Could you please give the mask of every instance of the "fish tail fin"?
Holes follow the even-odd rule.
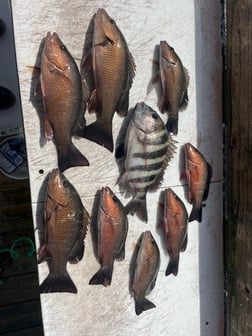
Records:
[[[39,289],[40,289],[40,293],[45,293],[64,292],[77,293],[77,289],[75,285],[67,272],[66,272],[62,274],[50,273],[40,286]]]
[[[110,151],[113,152],[114,146],[113,142],[112,129],[112,125],[104,125],[99,122],[100,121],[95,121],[95,122],[85,127],[84,127],[82,131],[79,130],[77,134],[78,135],[94,142],[102,146],[103,146]]]
[[[166,126],[168,132],[171,132],[175,135],[177,135],[178,131],[178,116],[176,115],[169,115],[168,120]]]
[[[58,150],[58,164],[59,168],[62,172],[71,167],[80,166],[89,166],[89,163],[86,157],[71,143],[66,149],[62,150]]]
[[[141,298],[143,299],[136,299],[135,302],[135,311],[137,315],[140,315],[142,312],[156,307],[155,304],[154,304],[150,301],[145,298]]]
[[[130,213],[132,215],[136,214],[142,221],[147,222],[148,220],[147,210],[146,201],[146,197],[142,198],[133,198],[125,207],[126,214]]]
[[[111,267],[105,267],[107,268],[102,268],[90,279],[89,284],[92,285],[97,285],[101,284],[106,287],[109,286],[110,286],[112,278],[113,268]]]
[[[199,222],[199,224],[202,220],[202,205],[198,206],[200,207],[193,206],[192,210],[189,217],[189,222],[191,222],[195,220]]]
[[[179,253],[177,256],[173,257],[171,257],[167,268],[166,271],[166,276],[171,275],[169,274],[174,274],[172,275],[177,276],[179,263]]]

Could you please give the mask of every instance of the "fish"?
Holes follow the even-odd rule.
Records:
[[[100,284],[106,287],[111,285],[114,261],[116,259],[120,261],[125,258],[125,245],[128,229],[128,220],[125,212],[124,207],[119,199],[108,186],[101,188],[100,199],[97,220],[97,229],[98,235],[97,250],[98,260],[100,264],[100,269],[90,280],[89,285],[98,285]]]
[[[103,8],[99,8],[94,18],[94,29],[92,47],[91,51],[85,56],[82,63],[83,70],[92,68],[93,72],[95,86],[88,103],[88,110],[90,113],[95,110],[97,117],[96,121],[91,124],[79,129],[76,134],[95,142],[100,145],[113,152],[114,147],[112,129],[112,121],[115,111],[122,117],[126,115],[128,111],[129,99],[129,91],[132,85],[133,79],[135,75],[135,63],[132,55],[129,50],[125,39],[123,35],[115,22],[107,13]]]
[[[84,241],[90,221],[90,216],[84,206],[76,189],[58,168],[54,168],[50,173],[48,182],[47,191],[45,199],[44,222],[44,238],[38,254],[38,263],[48,260],[49,270],[49,274],[40,286],[40,293],[63,292],[77,293],[77,289],[66,268],[67,262],[76,263],[83,258],[84,252]]]
[[[117,181],[120,187],[127,192],[130,192],[133,196],[129,203],[125,207],[127,213],[136,214],[143,221],[148,222],[146,202],[146,197],[147,191],[155,190],[160,184],[162,180],[164,172],[175,151],[175,142],[168,133],[163,121],[157,113],[149,106],[143,102],[136,104],[132,112],[131,119],[128,126],[124,144],[119,145],[116,151],[116,157],[123,156],[124,166]]]
[[[77,148],[72,142],[72,137],[80,119],[83,115],[82,96],[82,84],[80,74],[77,66],[73,58],[56,32],[48,32],[45,41],[41,61],[40,87],[41,87],[44,110],[44,122],[45,136],[47,140],[53,139],[57,150],[58,166],[62,172],[71,167],[80,166],[88,166],[89,163],[87,159]]]
[[[212,175],[212,168],[210,164],[206,160],[202,153],[195,147],[191,143],[186,143],[184,147],[185,147],[185,160],[186,176],[188,184],[188,200],[190,204],[193,204],[193,207],[189,217],[189,222],[196,220],[200,223],[202,220],[202,203],[207,199],[209,191],[209,187]]]
[[[155,286],[158,273],[160,265],[160,252],[157,244],[152,235],[150,231],[145,231],[141,240],[140,246],[137,255],[136,262],[134,272],[132,288],[132,295],[135,301],[135,311],[137,315],[140,315],[142,312],[156,307],[155,304],[145,298],[151,291]]]
[[[168,132],[173,132],[176,136],[178,132],[178,111],[186,108],[188,104],[188,96],[187,89],[189,85],[189,74],[187,70],[183,65],[181,60],[178,55],[173,48],[165,41],[160,41],[160,59],[159,63],[162,91],[162,95],[160,103],[160,111],[163,113],[168,112],[168,120],[166,125]]]
[[[179,262],[180,252],[184,252],[186,250],[188,238],[188,214],[185,206],[183,202],[171,188],[167,188],[164,192],[164,212],[163,225],[168,253],[170,258],[168,266],[166,270],[166,276],[172,273],[177,277]]]

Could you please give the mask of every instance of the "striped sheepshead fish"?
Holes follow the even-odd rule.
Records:
[[[172,157],[175,150],[175,142],[171,137],[167,131],[164,123],[157,113],[150,107],[143,102],[136,104],[133,110],[130,122],[128,127],[122,154],[118,152],[123,149],[119,145],[116,152],[116,158],[124,155],[124,166],[118,180],[119,186],[126,191],[131,193],[133,197],[129,203],[125,207],[127,213],[135,214],[142,220],[147,222],[146,193],[151,190],[155,190],[159,185],[163,177],[163,173]]]

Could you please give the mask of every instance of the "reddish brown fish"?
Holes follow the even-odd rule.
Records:
[[[189,222],[196,220],[201,223],[202,217],[202,202],[206,200],[208,196],[209,186],[212,173],[212,169],[210,165],[199,150],[189,143],[185,143],[185,158],[186,174],[188,183],[189,199],[189,203],[194,205],[193,206],[189,219]]]
[[[162,88],[162,96],[160,106],[161,113],[168,112],[168,120],[166,125],[168,132],[178,133],[178,111],[186,108],[188,103],[188,99],[187,88],[189,84],[189,78],[188,71],[184,67],[179,57],[173,48],[165,41],[160,41],[160,72]]]
[[[45,203],[45,215],[44,219],[45,229],[45,235],[44,240],[39,252],[38,263],[47,260],[49,264],[49,269],[50,273],[40,286],[40,293],[55,292],[68,292],[77,293],[76,287],[69,275],[66,268],[67,261],[75,263],[82,259],[84,252],[84,239],[86,235],[88,225],[90,220],[90,216],[84,207],[78,194],[74,187],[58,169],[54,169],[51,173],[49,179],[47,193]]]
[[[179,260],[180,252],[186,251],[187,243],[187,234],[188,216],[187,211],[184,204],[180,198],[175,194],[171,188],[167,188],[164,193],[164,218],[163,223],[165,234],[167,249],[170,259],[166,272],[166,276],[172,273],[176,276],[178,272]]]
[[[140,314],[144,311],[156,307],[153,303],[145,298],[155,286],[156,281],[160,265],[160,254],[159,249],[150,231],[145,231],[142,238],[138,253],[134,272],[134,276],[132,288],[132,294],[135,300],[135,311],[138,316]]]
[[[89,283],[93,285],[101,284],[106,287],[111,284],[114,260],[123,260],[125,257],[125,245],[128,229],[128,222],[123,205],[109,187],[104,187],[101,191],[99,208],[98,213],[98,257],[101,268],[91,279]]]
[[[41,63],[41,86],[43,98],[45,127],[46,138],[54,140],[56,146],[58,158],[58,168],[63,171],[70,167],[77,166],[84,166],[89,165],[88,161],[73,144],[71,138],[78,121],[83,113],[82,104],[82,84],[79,71],[75,62],[65,46],[56,33],[48,32],[45,41]]]
[[[113,152],[112,122],[113,116],[116,110],[119,115],[123,116],[127,115],[129,102],[129,93],[135,73],[135,64],[124,37],[113,19],[111,19],[105,10],[100,8],[97,12],[94,19],[94,23],[93,46],[91,51],[85,58],[82,63],[84,68],[89,69],[91,62],[95,84],[95,88],[91,96],[88,106],[89,111],[96,111],[97,117],[97,121],[87,126],[82,130],[77,131],[78,134],[105,147],[109,150]]]

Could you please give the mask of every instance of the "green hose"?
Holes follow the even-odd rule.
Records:
[[[29,251],[26,256],[27,258],[31,258],[35,252],[35,247],[33,241],[28,237],[19,237],[13,242],[10,248],[8,248],[0,249],[0,254],[3,253],[9,252],[12,259],[14,260],[18,260],[20,256],[18,252],[16,251],[15,250],[15,246],[21,241],[27,241],[29,242],[31,247]],[[4,283],[1,280],[0,279],[0,285]]]

